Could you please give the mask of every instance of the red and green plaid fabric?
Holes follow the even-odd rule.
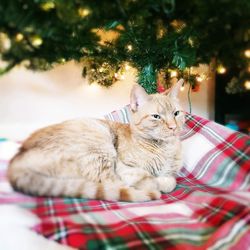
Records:
[[[250,249],[250,138],[240,133],[232,131],[213,122],[191,115],[187,115],[186,127],[182,137],[184,153],[184,165],[179,175],[177,188],[171,193],[162,195],[162,199],[156,201],[136,203],[116,202],[66,198],[44,198],[32,197],[13,192],[9,193],[0,192],[0,204],[17,204],[31,211],[41,218],[41,223],[32,229],[48,238],[79,249],[122,249],[136,249],[140,250],[147,249],[157,250],[166,249],[188,249],[193,250],[208,249],[212,250],[235,249],[243,250]],[[105,118],[126,122],[130,119],[126,108],[111,114]],[[0,159],[0,185],[7,185],[6,172],[8,161],[8,159]],[[12,142],[3,139],[0,143],[0,149],[7,149]]]

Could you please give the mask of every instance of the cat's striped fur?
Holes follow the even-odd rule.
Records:
[[[95,119],[79,119],[68,121],[41,129],[31,135],[22,145],[19,152],[12,160],[8,169],[8,178],[15,189],[29,194],[43,196],[56,196],[79,197],[94,199],[133,201],[144,201],[160,198],[160,192],[171,192],[176,186],[175,176],[181,166],[181,149],[178,135],[184,123],[184,115],[180,108],[177,96],[182,79],[171,90],[168,94],[161,94],[147,95],[143,88],[136,85],[131,92],[131,115],[132,119],[129,125],[110,121]]]

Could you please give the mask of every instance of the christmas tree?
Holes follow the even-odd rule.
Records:
[[[250,48],[249,44],[250,32],[250,0],[244,0],[149,0],[88,0],[1,0],[0,7],[0,59],[7,64],[0,70],[0,74],[6,73],[16,65],[21,64],[32,70],[48,70],[56,65],[72,60],[80,62],[83,69],[82,74],[92,82],[96,82],[104,86],[110,86],[122,77],[123,72],[129,67],[137,69],[138,81],[149,93],[155,92],[157,87],[157,79],[161,79],[163,85],[169,83],[169,79],[174,76],[183,77],[193,86],[196,84],[198,76],[192,72],[192,67],[204,63],[210,63],[212,59],[219,73],[223,73],[237,67],[239,74],[233,78],[233,83],[239,92],[244,89],[243,83],[249,78],[249,68]]]

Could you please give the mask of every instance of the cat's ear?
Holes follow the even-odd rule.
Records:
[[[169,89],[164,92],[164,94],[166,94],[173,98],[177,98],[179,94],[180,90],[180,89],[184,83],[184,79],[181,79],[176,83]]]
[[[150,97],[146,92],[143,87],[139,86],[141,85],[135,84],[137,85],[134,85],[131,91],[130,98],[130,102],[131,110],[134,112],[136,112],[139,106],[143,105],[144,104],[148,101],[149,101]]]

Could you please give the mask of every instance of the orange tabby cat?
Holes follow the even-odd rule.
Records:
[[[181,147],[178,135],[184,125],[184,114],[181,110],[177,97],[181,85],[184,80],[180,80],[167,94],[158,94],[148,95],[140,85],[135,85],[131,92],[131,123],[127,124],[97,119],[75,119],[41,129],[31,135],[23,144],[20,150],[12,160],[8,169],[8,176],[11,183],[14,188],[28,194],[43,196],[56,196],[81,197],[95,199],[130,201],[145,201],[160,198],[161,192],[171,192],[176,186],[175,176],[182,164],[181,157]]]

